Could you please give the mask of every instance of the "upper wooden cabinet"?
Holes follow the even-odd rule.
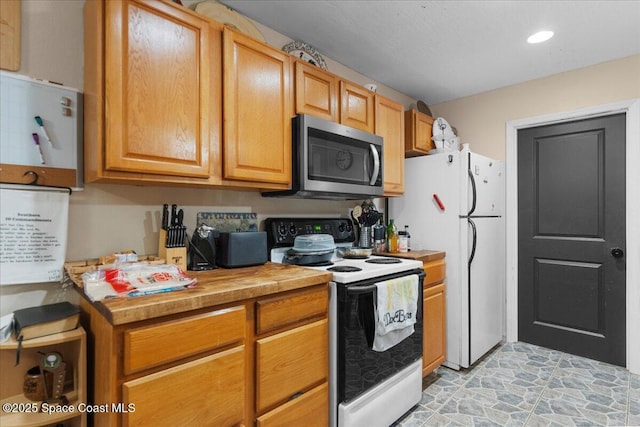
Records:
[[[383,154],[384,164],[383,174],[384,184],[384,196],[395,196],[403,194],[404,190],[404,109],[403,105],[377,94],[375,96],[375,133],[384,138],[384,150]]]
[[[209,22],[183,9],[164,2],[144,0],[119,0],[104,2],[90,1],[85,6],[85,155],[86,181],[94,181],[109,178],[125,180],[149,179],[156,180],[153,175],[175,177],[165,179],[196,178],[205,181],[210,177],[211,161],[212,131],[217,129],[220,120],[211,104],[212,98],[220,96],[220,88],[212,80],[210,56],[220,52],[220,47],[216,45]]]
[[[292,94],[290,79],[291,58],[289,54],[225,27],[223,39],[224,90],[223,109],[224,124],[223,157],[223,175],[225,179],[252,181],[276,184],[281,184],[287,189],[291,182],[291,119],[293,115]]]
[[[289,54],[225,28],[223,37],[223,25],[167,0],[111,0],[85,2],[85,116],[84,131],[85,153],[85,180],[143,184],[175,184],[195,186],[240,188],[244,187],[286,189],[291,184],[291,117],[293,113]],[[223,105],[225,138],[223,142]],[[223,67],[225,73],[223,102]]]
[[[361,86],[342,80],[340,83],[340,100],[341,104],[340,111],[340,123],[355,128],[374,133],[374,93]]]
[[[334,75],[304,61],[295,61],[295,105],[297,114],[310,114],[320,118],[336,122],[339,122],[339,105],[338,101],[339,95],[339,79]]]
[[[432,133],[433,117],[413,109],[405,112],[405,157],[413,157],[427,154],[429,150],[436,148],[431,139]]]
[[[375,120],[374,93],[363,87],[345,80],[342,80],[337,76],[304,61],[295,61],[295,105],[297,114],[308,114],[368,132],[374,133]]]

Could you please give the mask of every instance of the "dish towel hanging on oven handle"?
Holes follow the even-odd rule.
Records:
[[[413,333],[416,320],[419,289],[419,280],[418,275],[410,275],[376,283],[377,298],[374,302],[375,317],[376,321],[375,335],[372,349],[376,351],[385,351],[399,343]]]

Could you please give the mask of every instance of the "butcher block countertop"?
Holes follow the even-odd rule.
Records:
[[[207,271],[187,271],[188,276],[197,278],[197,285],[189,289],[144,296],[107,299],[91,304],[113,325],[120,325],[199,309],[307,287],[327,283],[331,280],[332,274],[324,271],[296,266],[268,262],[264,265],[229,269],[219,268]],[[92,268],[89,261],[65,263],[65,270],[75,285],[82,298],[87,298],[82,289],[82,273]]]
[[[412,250],[408,252],[398,253],[380,253],[376,255],[395,257],[400,258],[406,258],[418,260],[423,262],[428,262],[444,258],[446,254],[444,251],[432,250]]]

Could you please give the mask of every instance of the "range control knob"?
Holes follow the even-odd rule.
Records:
[[[289,228],[289,231],[291,235],[295,236],[297,233],[297,229],[295,225],[293,224],[291,224]]]
[[[341,222],[342,223],[339,223],[338,229],[340,233],[344,233],[345,229],[346,229],[346,227],[345,223]]]
[[[287,233],[287,229],[285,225],[286,224],[281,223],[278,227],[278,233],[283,236],[285,236]]]

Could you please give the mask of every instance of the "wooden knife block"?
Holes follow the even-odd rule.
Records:
[[[163,229],[159,229],[159,243],[158,256],[166,261],[165,262],[174,264],[181,268],[183,271],[187,271],[187,254],[186,247],[181,247],[169,248],[165,247],[167,235],[167,231]]]

